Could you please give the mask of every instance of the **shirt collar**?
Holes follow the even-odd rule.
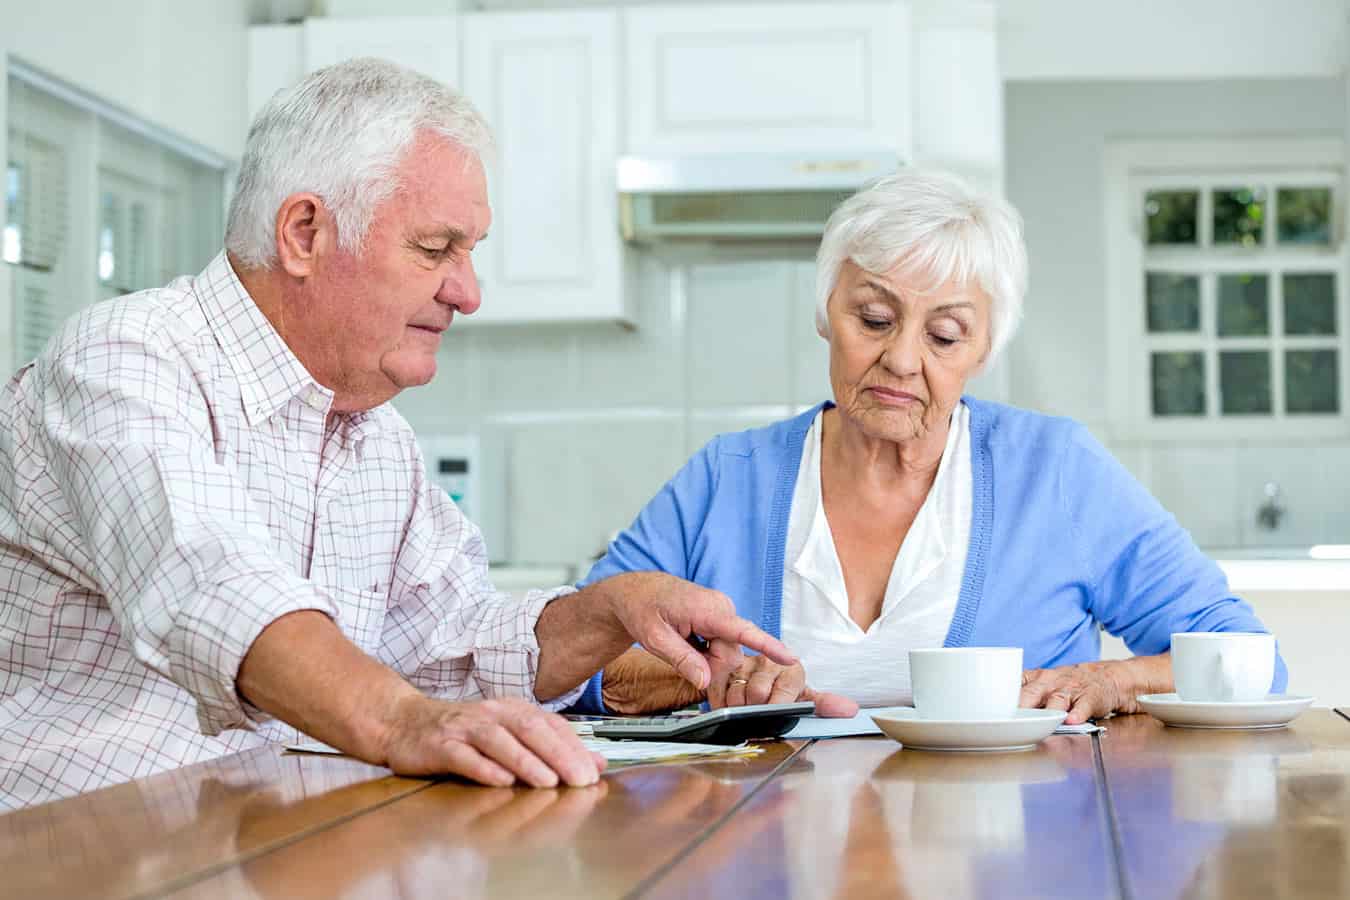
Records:
[[[335,398],[332,391],[316,381],[287,345],[250,296],[222,250],[195,279],[194,288],[208,323],[238,382],[246,419],[253,428],[264,422],[294,399],[326,414]],[[357,440],[380,431],[387,403],[372,410],[347,415],[345,434]]]

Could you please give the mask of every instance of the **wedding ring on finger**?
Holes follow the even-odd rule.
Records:
[[[749,683],[749,679],[744,678],[740,677],[736,677],[729,680],[728,686],[737,685],[745,685]]]

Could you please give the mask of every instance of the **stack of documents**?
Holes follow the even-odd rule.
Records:
[[[620,741],[583,735],[581,739],[586,748],[603,756],[612,768],[655,763],[700,761],[719,758],[738,758],[756,755],[763,752],[762,748],[745,743],[737,745],[718,745],[682,742],[636,741]],[[287,746],[287,750],[304,753],[343,755],[341,751],[316,740]]]
[[[582,742],[587,748],[604,756],[611,768],[643,764],[688,762],[753,756],[763,752],[761,747],[744,743],[736,745],[718,745],[682,742],[619,740],[582,736]]]

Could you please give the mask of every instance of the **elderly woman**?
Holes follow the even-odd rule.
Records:
[[[1016,210],[948,175],[907,171],[878,180],[843,203],[827,223],[817,262],[816,330],[829,342],[833,400],[770,427],[715,438],[689,461],[612,544],[584,582],[631,570],[663,570],[731,596],[741,614],[792,646],[802,662],[786,668],[757,657],[716,677],[705,695],[713,707],[814,698],[823,714],[850,714],[854,705],[894,705],[912,700],[906,651],[923,647],[1018,646],[1024,649],[1023,705],[1068,710],[1068,722],[1137,709],[1136,695],[1174,690],[1167,651],[1173,631],[1265,631],[1247,604],[1230,595],[1222,570],[1200,553],[1184,530],[1083,427],[1071,421],[962,396],[968,380],[998,356],[1016,331],[1026,284],[1026,254]],[[663,662],[634,648],[592,679],[580,706],[631,713],[681,706],[702,699]],[[1125,639],[1135,658],[1099,663],[1099,626]],[[1273,688],[1282,689],[1287,675],[1280,661]]]

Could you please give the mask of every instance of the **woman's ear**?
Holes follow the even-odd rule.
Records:
[[[275,225],[277,259],[281,268],[292,277],[303,278],[313,275],[317,258],[336,244],[336,223],[321,199],[313,193],[297,193],[287,197],[278,208]]]

